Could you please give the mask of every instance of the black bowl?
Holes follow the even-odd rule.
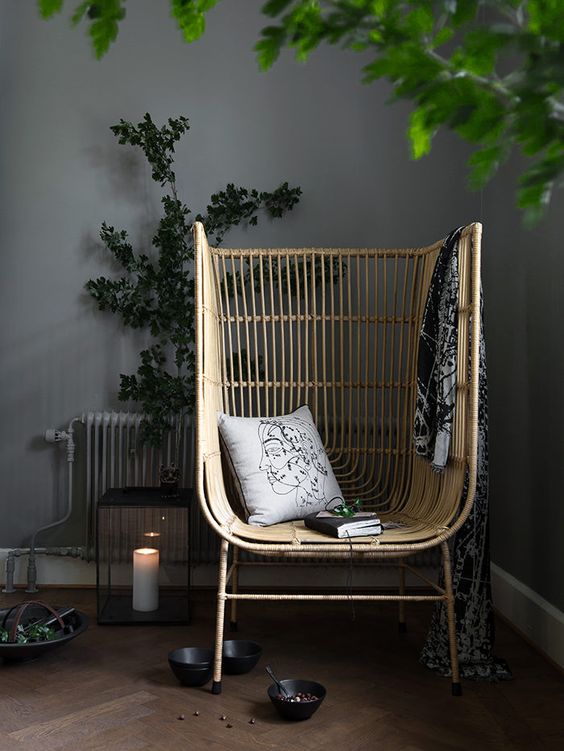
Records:
[[[224,672],[228,674],[241,674],[249,672],[257,663],[262,653],[262,647],[257,643],[252,641],[238,640],[228,640],[223,643],[223,654],[222,656]]]
[[[210,649],[185,647],[177,649],[169,653],[168,658],[171,669],[181,684],[187,686],[202,686],[210,680],[212,674],[213,664],[213,650]]]
[[[79,611],[75,610],[68,618],[65,618],[65,623],[74,630],[66,632],[58,631],[55,639],[47,641],[31,642],[26,644],[10,643],[4,643],[0,644],[0,658],[2,658],[7,662],[22,662],[34,659],[61,646],[63,646],[84,632],[88,627],[88,619],[86,615]]]
[[[294,695],[301,692],[313,694],[318,697],[315,701],[295,702],[285,701],[279,698],[280,693],[277,684],[272,684],[268,689],[268,694],[271,700],[281,717],[285,719],[297,721],[309,719],[317,710],[326,696],[326,689],[319,683],[307,680],[286,679],[279,681],[287,690],[290,695]]]

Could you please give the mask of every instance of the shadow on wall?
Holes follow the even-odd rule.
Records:
[[[121,217],[126,206],[133,207],[137,210],[137,218],[127,226],[122,226],[120,218],[115,229],[124,229],[135,238],[136,245],[141,252],[147,252],[151,245],[150,240],[159,219],[159,210],[161,194],[152,179],[145,159],[140,150],[129,146],[119,144],[116,139],[109,143],[92,145],[84,149],[86,161],[98,174],[97,185],[102,193],[110,195],[115,201],[115,213]],[[92,253],[96,252],[97,258],[103,262],[109,263],[110,254],[105,251],[97,236],[95,243],[91,248],[87,242],[86,249]],[[104,220],[112,226],[116,221],[110,215],[100,219],[100,225]]]
[[[106,179],[112,195],[123,201],[127,201],[136,206],[143,202],[145,196],[144,179],[145,166],[144,161],[140,153],[132,148],[122,146],[115,141],[111,143],[103,144],[98,143],[84,149],[87,165],[100,172]]]
[[[531,478],[528,514],[529,536],[536,542],[529,558],[529,579],[526,583],[560,608],[564,610],[564,592],[558,571],[563,571],[562,532],[564,521],[564,511],[562,503],[562,489],[564,485],[564,433],[562,429],[562,417],[564,413],[564,355],[562,351],[562,330],[564,319],[564,262],[562,254],[561,215],[553,204],[549,219],[523,242],[522,252],[526,265],[526,300],[525,365],[528,383],[527,393],[529,434],[524,436],[529,457]],[[552,200],[560,207],[564,207],[563,195],[559,194]]]
[[[51,487],[50,493],[45,493],[46,497],[38,499],[42,506],[48,498],[52,499],[51,511],[54,515],[53,520],[61,518],[66,514],[68,498],[67,493],[67,475],[66,449],[62,450],[61,445],[65,448],[65,444],[47,444],[43,434],[33,436],[26,447],[30,454],[30,463],[35,463],[35,457],[45,455],[50,467]],[[54,540],[52,533],[48,532],[38,538],[38,545],[42,546],[46,544],[50,545],[67,544]],[[76,514],[68,521],[71,525]],[[38,521],[36,527],[43,526]],[[67,534],[65,537],[70,539],[71,535]],[[24,541],[28,545],[29,539]],[[59,536],[60,541],[65,539]],[[34,533],[32,529],[30,536]]]
[[[10,358],[4,361],[0,381],[3,396],[2,443],[3,448],[0,458],[0,473],[10,493],[5,500],[5,512],[9,518],[9,523],[2,525],[0,547],[22,546],[34,529],[61,516],[66,497],[66,473],[64,452],[59,445],[49,445],[43,442],[44,430],[50,427],[66,427],[70,419],[88,409],[110,408],[118,403],[119,373],[131,369],[136,337],[125,337],[122,328],[114,318],[85,310],[85,305],[80,305],[74,316],[58,323],[49,323],[25,338],[18,338],[9,345]]]

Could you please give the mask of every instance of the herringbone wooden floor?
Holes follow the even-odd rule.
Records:
[[[562,751],[564,747],[564,680],[562,675],[505,626],[499,623],[497,651],[510,662],[516,679],[500,684],[464,683],[464,697],[451,698],[449,681],[436,676],[417,663],[430,612],[423,606],[408,608],[408,634],[398,635],[395,605],[356,605],[356,621],[347,603],[245,603],[241,609],[239,638],[254,638],[264,646],[263,659],[250,675],[224,677],[223,694],[213,697],[208,689],[181,688],[167,666],[167,651],[179,646],[213,644],[213,593],[199,592],[196,598],[192,627],[97,627],[94,621],[94,593],[90,590],[45,590],[40,597],[55,604],[73,604],[92,615],[91,629],[66,647],[32,663],[0,666],[0,751],[174,751],[182,749],[201,751],[269,749],[308,751],[326,750],[366,751],[539,750]],[[328,696],[317,714],[310,721],[292,724],[278,718],[265,694],[269,680],[262,668],[269,661],[281,676],[311,678],[326,684]],[[0,600],[11,604],[24,596],[17,594]]]

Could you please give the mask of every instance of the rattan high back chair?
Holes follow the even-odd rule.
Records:
[[[434,472],[428,462],[414,453],[413,435],[419,333],[431,276],[442,241],[416,249],[217,249],[209,246],[202,223],[194,224],[196,259],[197,376],[196,488],[204,516],[221,539],[213,691],[220,694],[225,601],[231,601],[231,624],[236,626],[238,600],[398,600],[400,629],[405,626],[405,601],[445,600],[448,612],[453,695],[461,693],[460,685],[448,540],[467,518],[474,499],[476,482],[481,224],[473,223],[462,231],[459,246],[458,360],[455,414],[448,466],[441,474]],[[362,498],[363,507],[377,510],[381,519],[402,524],[377,536],[344,541],[307,529],[301,520],[262,527],[248,525],[229,496],[223,471],[218,430],[218,411],[244,416],[285,415],[304,403],[310,407],[346,500]],[[398,594],[241,593],[237,588],[241,549],[263,556],[324,561],[353,557],[396,560],[400,569]],[[409,555],[439,545],[444,562],[445,584],[442,588],[405,563]],[[407,568],[434,589],[433,594],[405,594],[405,573]],[[233,561],[228,571],[229,546],[233,548]]]

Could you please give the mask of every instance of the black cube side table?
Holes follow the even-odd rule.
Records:
[[[185,624],[190,623],[190,514],[193,497],[192,489],[180,489],[174,496],[158,487],[128,487],[108,489],[99,501],[97,511],[96,554],[97,618],[98,624],[145,624],[154,623]]]

